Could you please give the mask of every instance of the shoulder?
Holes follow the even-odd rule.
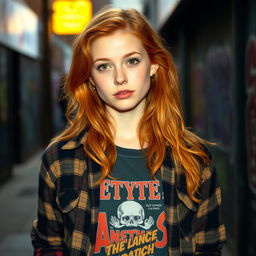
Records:
[[[221,201],[221,191],[219,182],[218,173],[215,164],[214,156],[212,152],[212,149],[205,145],[203,145],[204,151],[207,155],[210,161],[206,164],[202,164],[201,171],[200,188],[199,186],[198,193],[203,201],[208,200],[211,198],[215,198],[216,202],[214,202],[218,205],[219,205]]]
[[[41,160],[48,166],[52,165],[54,162],[61,159],[63,154],[64,153],[62,147],[69,141],[58,141],[60,142],[55,142],[48,145],[44,150],[41,157]]]
[[[44,151],[43,154],[42,158],[44,159],[45,158],[53,161],[61,159],[64,157],[68,157],[72,158],[76,156],[77,152],[81,151],[84,145],[84,140],[86,136],[87,130],[86,128],[79,133],[71,138],[62,140],[60,139],[56,141],[49,144]]]
[[[200,198],[201,193],[201,191],[206,192],[204,191],[208,191],[213,181],[217,180],[217,174],[215,166],[214,159],[212,152],[211,153],[212,150],[209,146],[203,143],[199,143],[199,150],[204,153],[205,160],[197,155],[197,156],[194,157],[198,164],[198,178],[199,182],[198,186],[198,190],[197,197],[198,195],[200,200]],[[176,166],[175,169],[175,173],[176,187],[178,191],[184,194],[188,195],[187,187],[188,183],[188,177],[186,169],[182,166]]]
[[[85,167],[85,157],[86,157],[82,142],[81,141],[81,135],[79,135],[70,139],[55,142],[48,145],[43,152],[41,158],[41,163],[44,168],[53,178],[55,180],[61,176],[66,175],[75,174],[83,172]]]
[[[200,146],[202,149],[202,150],[206,155],[208,159],[207,163],[205,163],[201,160],[202,175],[204,175],[205,172],[208,172],[210,174],[215,171],[216,171],[215,169],[215,165],[214,156],[211,148],[205,144],[200,144]]]

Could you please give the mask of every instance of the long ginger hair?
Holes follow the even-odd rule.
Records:
[[[170,147],[171,157],[176,167],[183,167],[186,173],[187,187],[188,194],[192,200],[197,201],[196,194],[200,181],[202,164],[207,164],[211,161],[208,156],[202,148],[202,144],[209,144],[208,142],[200,138],[190,131],[184,125],[184,121],[182,112],[181,95],[177,72],[170,54],[163,44],[159,36],[152,28],[144,16],[134,9],[106,9],[97,14],[89,23],[84,30],[75,40],[73,46],[73,55],[70,70],[67,76],[64,89],[69,102],[68,105],[66,115],[68,122],[66,129],[58,136],[51,141],[55,142],[63,140],[68,140],[76,136],[86,128],[88,129],[84,144],[84,148],[89,157],[101,166],[102,175],[99,182],[109,175],[116,160],[116,151],[111,130],[111,123],[106,114],[106,109],[104,104],[90,82],[92,63],[92,59],[90,53],[90,48],[93,41],[97,38],[108,35],[120,29],[129,29],[136,37],[140,39],[149,56],[151,63],[159,64],[158,70],[151,82],[150,90],[147,96],[145,112],[141,119],[137,130],[141,148],[147,145],[147,165],[153,177],[161,166],[166,154],[166,146]]]

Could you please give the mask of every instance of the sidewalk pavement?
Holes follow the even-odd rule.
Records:
[[[33,251],[30,238],[30,233],[33,220],[36,218],[37,197],[38,177],[41,152],[37,152],[34,156],[24,163],[19,165],[15,165],[13,171],[13,176],[0,187],[0,200],[1,204],[0,217],[0,256],[26,256],[33,255]]]
[[[0,187],[0,200],[1,204],[0,219],[0,256],[33,256],[33,250],[30,238],[30,233],[33,220],[36,218],[37,196],[38,177],[41,152],[38,152],[25,163],[15,166],[13,172],[13,177]],[[231,256],[226,247],[225,249],[224,247],[223,256]]]

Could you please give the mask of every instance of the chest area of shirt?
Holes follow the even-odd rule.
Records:
[[[117,162],[112,173],[113,178],[107,178],[101,183],[100,190],[100,205],[98,219],[98,226],[95,250],[95,255],[101,255],[105,251],[106,255],[128,255],[133,253],[135,255],[155,255],[156,251],[165,250],[167,242],[167,237],[164,206],[163,200],[164,196],[162,188],[161,180],[157,178],[152,178],[143,159],[127,159]]]

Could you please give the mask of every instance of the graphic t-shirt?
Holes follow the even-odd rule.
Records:
[[[152,178],[146,165],[146,157],[141,150],[129,149],[117,147],[117,159],[111,175],[113,178],[106,178],[102,183],[100,189],[100,203],[98,219],[98,225],[94,255],[123,256],[143,256],[147,255],[154,256],[167,256],[167,236],[163,198],[162,183],[160,177]]]

